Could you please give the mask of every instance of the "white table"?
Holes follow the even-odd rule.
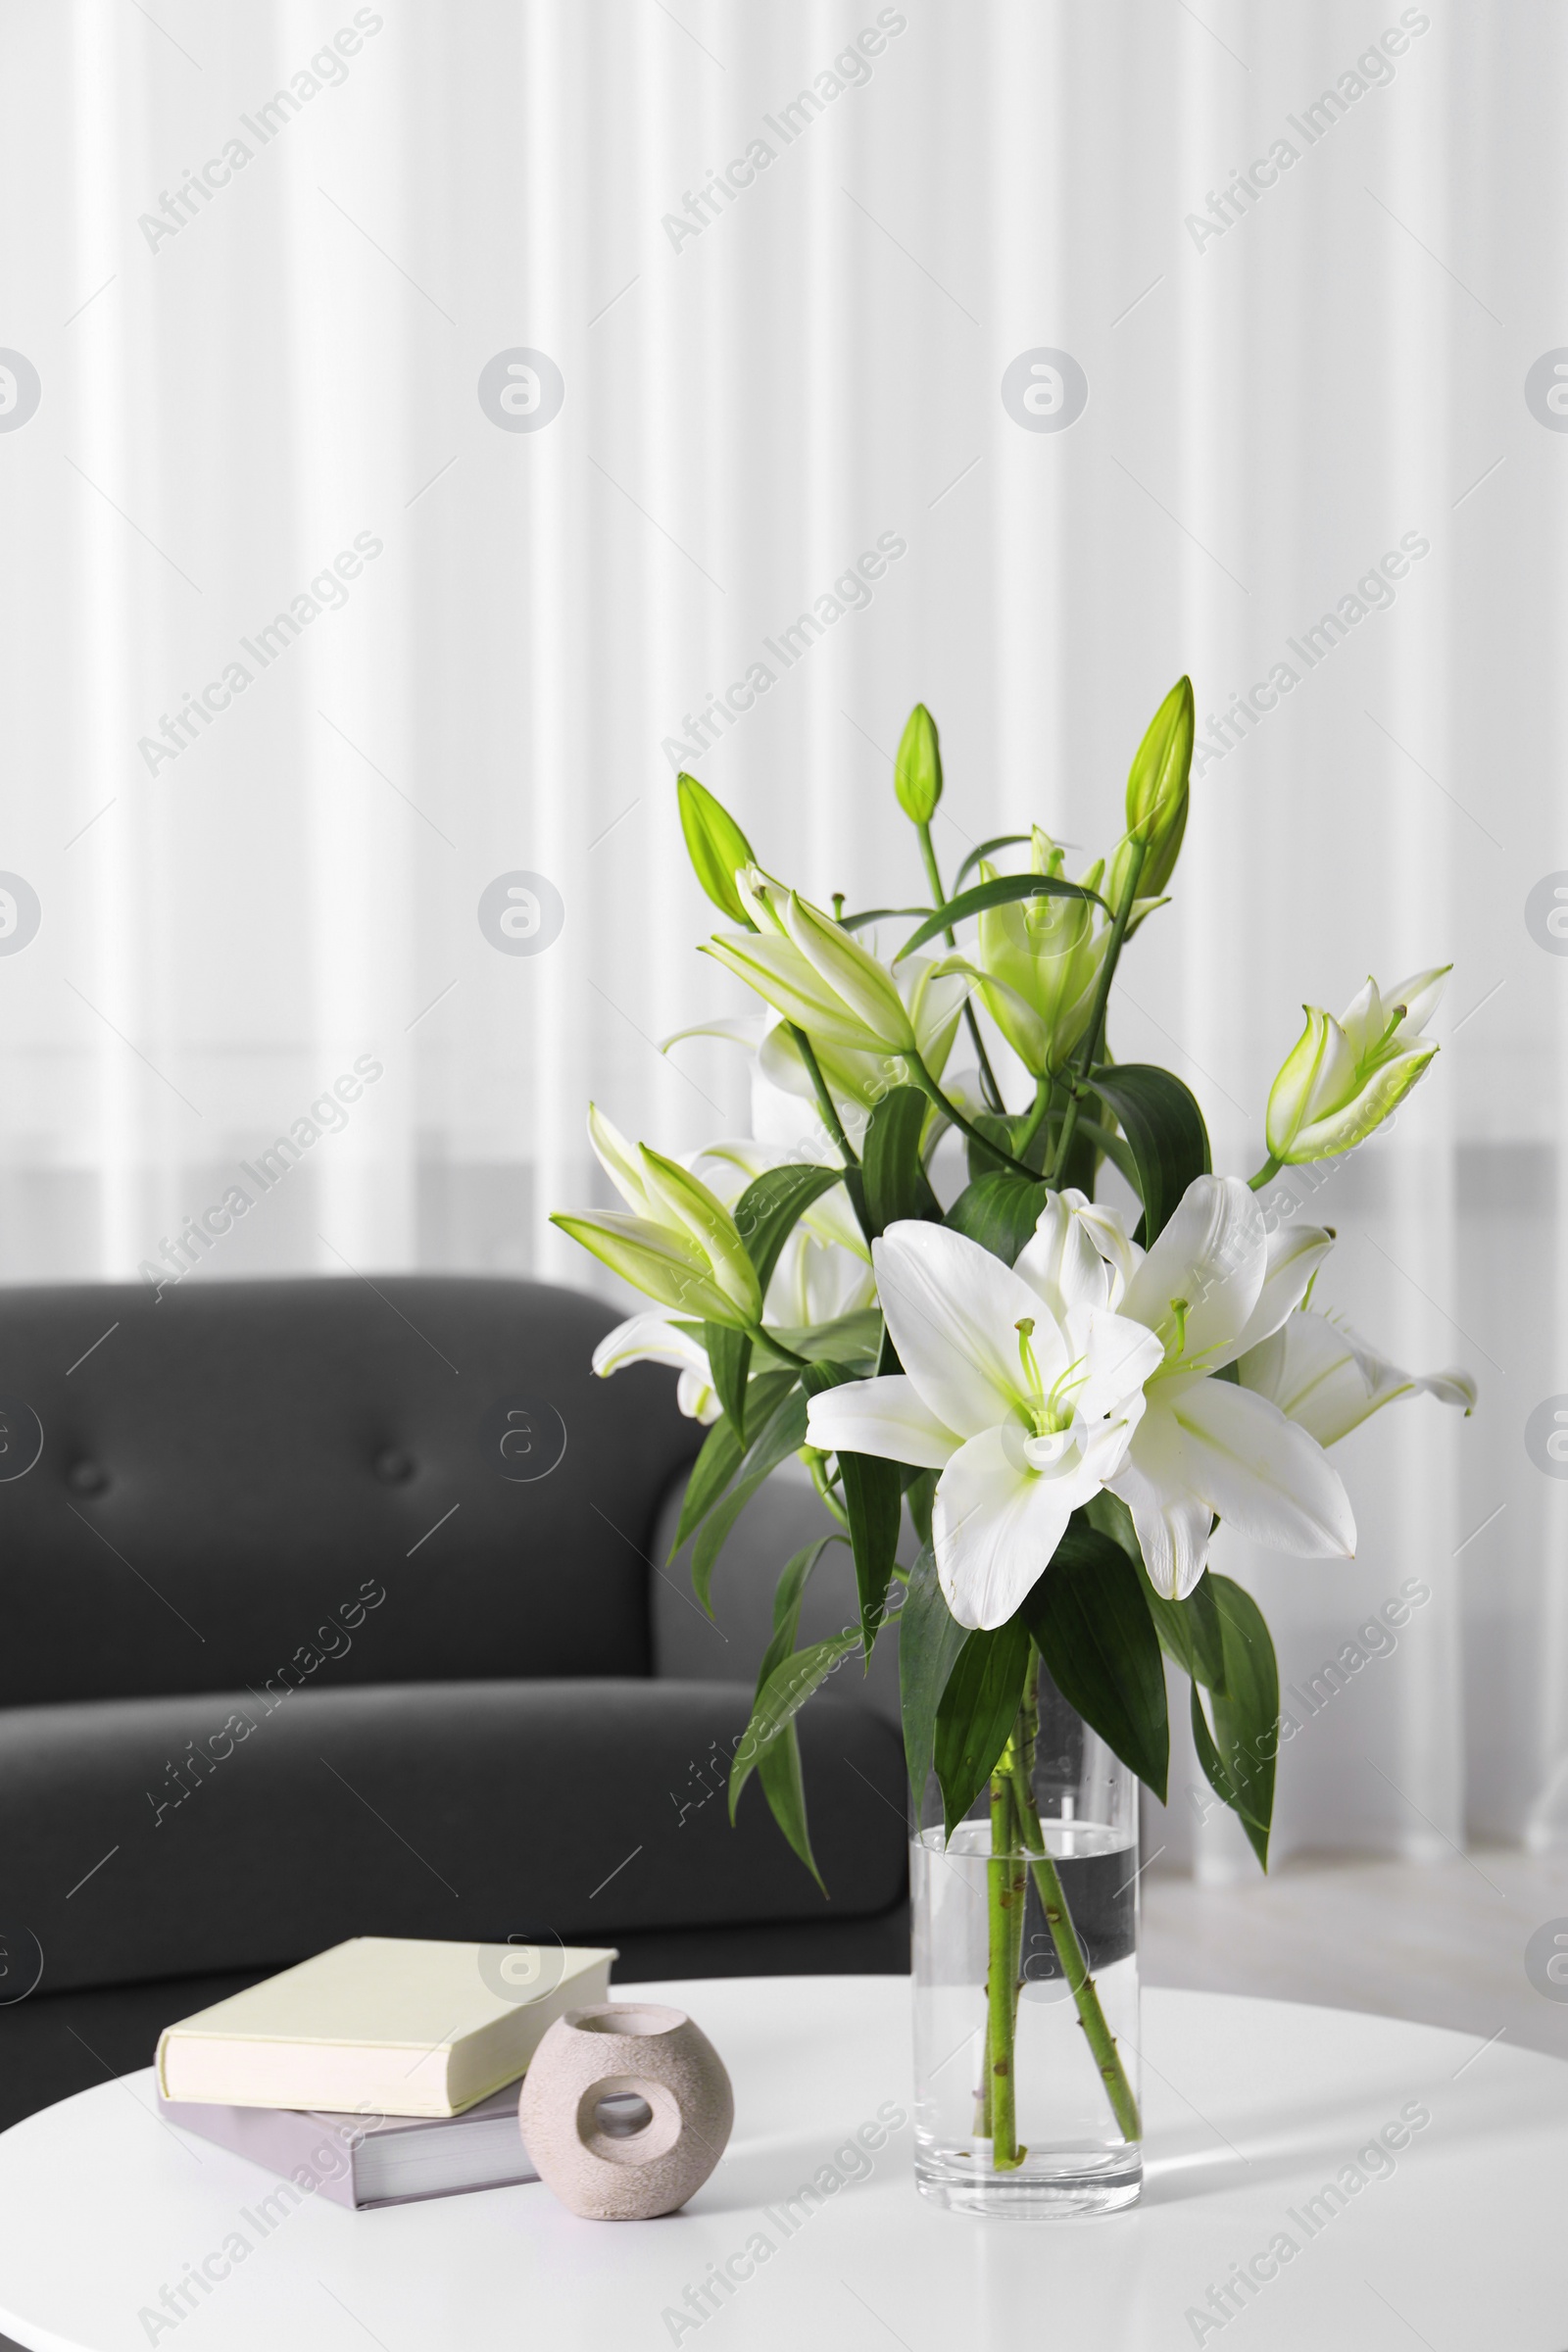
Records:
[[[727,2059],[736,2087],[736,2132],[722,2166],[682,2215],[650,2224],[594,2225],[568,2215],[540,2183],[356,2214],[316,2198],[285,2214],[264,2240],[241,2218],[273,2183],[263,2170],[162,2124],[152,2111],[150,2073],[103,2083],[0,2134],[0,2328],[33,2352],[137,2352],[151,2341],[185,2352],[474,2352],[505,2344],[551,2352],[651,2352],[673,2343],[751,2352],[962,2352],[1045,2344],[1069,2352],[1160,2352],[1200,2342],[1242,2352],[1561,2352],[1568,2343],[1568,2069],[1538,2053],[1360,2014],[1189,1992],[1150,1991],[1143,2014],[1149,2171],[1143,2205],[1123,2216],[1031,2227],[970,2221],[916,2196],[908,2127],[895,2132],[869,2172],[784,2230],[776,2209],[886,2103],[910,2108],[907,1980],[848,1978],[694,1982],[634,1990],[690,2009]],[[1302,2207],[1410,2102],[1431,2113],[1385,2178],[1372,2179],[1307,2239]],[[1224,2325],[1201,2329],[1188,2313],[1284,2230],[1301,2249]],[[252,2248],[185,2318],[158,2331],[138,2314],[238,2231]],[[686,2288],[723,2263],[750,2275],[701,2322],[682,2304]],[[760,2232],[772,2251],[753,2268],[745,2249]]]

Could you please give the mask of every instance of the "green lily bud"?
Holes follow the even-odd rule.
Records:
[[[578,1215],[554,1212],[549,1220],[616,1273],[664,1306],[692,1318],[743,1326],[747,1321],[710,1272],[707,1255],[698,1244],[665,1225],[616,1210]]]
[[[1126,792],[1126,821],[1128,838],[1145,846],[1146,854],[1139,882],[1140,896],[1156,897],[1163,890],[1178,858],[1188,812],[1190,772],[1195,733],[1194,698],[1190,679],[1184,675],[1165,697],[1149,727],[1131,765]]]
[[[1371,978],[1339,1022],[1318,1007],[1306,1006],[1306,1027],[1274,1080],[1267,1106],[1266,1137],[1272,1160],[1291,1166],[1342,1153],[1365,1139],[1404,1100],[1439,1049],[1421,1033],[1438,1001],[1448,967],[1418,973],[1384,996]]]
[[[729,1310],[715,1319],[755,1324],[760,1319],[762,1300],[758,1276],[732,1215],[718,1198],[689,1170],[646,1146],[638,1148],[650,1203],[667,1225],[681,1230],[704,1252],[709,1270],[729,1304]]]
[[[848,1054],[907,1053],[916,1043],[916,1032],[895,976],[831,917],[754,870],[741,890],[754,929],[746,935],[718,934],[700,952],[712,956],[819,1045]]]
[[[691,775],[683,771],[676,777],[680,821],[694,871],[706,894],[729,919],[749,925],[751,919],[735,884],[736,869],[754,863],[752,850],[743,832],[720,803]]]
[[[903,732],[895,763],[895,790],[902,808],[915,824],[928,824],[940,801],[944,787],[938,729],[925,705],[916,703]]]

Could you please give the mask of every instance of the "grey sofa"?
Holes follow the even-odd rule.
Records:
[[[824,1900],[751,1789],[731,1830],[723,1788],[783,1559],[819,1522],[809,1487],[785,1482],[754,1502],[718,1571],[715,1627],[664,1555],[699,1431],[675,1412],[672,1375],[648,1366],[597,1381],[589,1356],[612,1315],[594,1298],[522,1281],[383,1278],[146,1288],[13,1290],[0,1310],[0,2124],[148,2058],[160,2027],[240,1985],[355,1933],[616,1943],[621,1982],[659,1975],[900,1969],[907,1965],[904,1784],[889,1654],[863,1684],[853,1666],[800,1719]],[[855,1615],[839,1552],[813,1593],[802,1639]]]

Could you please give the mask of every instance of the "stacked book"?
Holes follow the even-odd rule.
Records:
[[[565,2010],[605,2002],[614,1951],[367,1937],[351,1939],[165,2030],[156,2056],[159,2112],[165,2120],[265,2165],[305,2190],[356,2209],[536,2180],[516,2121],[519,2080],[547,2028]]]

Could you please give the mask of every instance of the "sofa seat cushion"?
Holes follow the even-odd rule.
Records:
[[[0,1853],[5,1857],[8,1926],[38,1938],[44,1992],[283,1965],[357,1934],[614,1943],[620,1934],[870,1918],[896,1909],[906,1889],[905,1778],[900,1740],[884,1720],[828,1690],[798,1718],[815,1848],[831,1904],[785,1844],[757,1787],[747,1789],[734,1830],[726,1813],[728,1760],[750,1715],[749,1686],[636,1679],[406,1684],[292,1693],[270,1709],[248,1691],[17,1708],[0,1714]]]

